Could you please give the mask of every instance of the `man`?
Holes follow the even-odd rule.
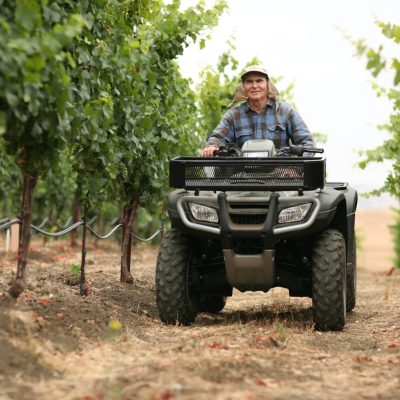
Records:
[[[310,131],[294,107],[289,104],[279,102],[277,91],[269,79],[266,69],[261,65],[253,65],[244,69],[241,78],[245,97],[247,101],[239,106],[228,110],[208,140],[206,146],[200,154],[207,157],[213,156],[216,150],[229,143],[236,143],[240,148],[248,139],[269,139],[273,141],[277,149],[293,144],[313,147],[314,143]]]

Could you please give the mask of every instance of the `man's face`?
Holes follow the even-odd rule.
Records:
[[[244,76],[243,84],[246,95],[250,101],[254,100],[257,101],[262,100],[266,100],[268,95],[267,82],[265,75],[257,73],[249,73]]]

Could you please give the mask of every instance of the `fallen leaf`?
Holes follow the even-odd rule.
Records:
[[[263,349],[264,349],[267,347],[273,345],[271,346],[279,347],[280,344],[278,340],[272,336],[271,335],[269,336],[257,336],[253,339],[255,339],[255,343],[252,347]]]
[[[389,344],[388,347],[389,348],[396,348],[400,346],[400,340],[396,340],[398,341],[395,341]]]
[[[275,388],[279,386],[279,383],[275,380],[267,378],[256,378],[255,381],[256,384],[262,386],[273,388]]]
[[[48,304],[49,302],[49,298],[47,297],[40,297],[42,298],[37,298],[36,301],[37,303],[44,304]]]
[[[256,335],[255,340],[269,343],[271,343],[275,340],[270,336],[257,336]]]
[[[369,356],[365,355],[357,355],[353,357],[353,361],[358,362],[371,362],[372,360],[373,359]]]
[[[267,386],[266,381],[265,383],[265,379],[260,378],[256,378],[255,381],[256,384],[262,386]]]
[[[122,325],[118,320],[114,319],[113,319],[109,321],[108,326],[111,330],[116,331],[118,331],[122,329]]]
[[[228,345],[219,343],[220,342],[213,342],[213,343],[208,345],[209,348],[216,349],[221,349],[226,350],[230,348]]]
[[[152,396],[151,399],[154,400],[167,400],[171,399],[174,395],[174,393],[173,392],[169,390],[165,390]]]
[[[175,368],[175,363],[174,363],[171,361],[163,361],[159,363],[158,363],[157,367],[161,369],[166,369]]]
[[[268,347],[264,345],[257,345],[253,346],[249,346],[259,350],[266,350]]]
[[[93,395],[85,395],[83,398],[83,400],[102,400],[104,399],[104,395],[102,394],[97,394]]]
[[[229,397],[230,400],[255,400],[260,398],[258,397],[254,397],[256,396],[252,393],[248,391],[235,391],[237,392],[232,392]]]

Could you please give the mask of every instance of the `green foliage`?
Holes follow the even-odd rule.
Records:
[[[200,74],[201,80],[197,87],[197,93],[199,109],[199,128],[201,137],[204,138],[208,137],[220,121],[221,117],[226,111],[233,99],[236,88],[239,83],[237,76],[238,74],[238,61],[233,57],[232,52],[235,48],[230,41],[228,50],[220,55],[216,68],[208,65]]]
[[[400,201],[400,63],[399,59],[395,58],[388,60],[383,56],[384,46],[381,45],[377,50],[368,47],[364,40],[354,42],[357,49],[357,55],[364,57],[367,61],[366,67],[375,78],[384,71],[391,73],[393,84],[389,87],[381,87],[376,81],[373,85],[378,97],[385,96],[392,104],[392,112],[387,123],[378,127],[389,134],[389,138],[384,141],[383,144],[374,149],[368,150],[363,153],[364,157],[359,166],[364,169],[368,164],[376,162],[383,162],[387,160],[392,161],[392,167],[386,178],[384,186],[372,192],[374,194],[380,194],[383,192],[388,192]],[[396,45],[400,45],[400,26],[382,22],[377,22],[378,27],[381,29],[382,34]],[[395,256],[395,265],[400,268],[400,213],[397,209],[397,216],[395,222],[391,227],[393,237]]]
[[[80,274],[80,265],[76,264],[77,263],[72,263],[70,266],[70,272],[74,275],[79,276]]]
[[[282,323],[276,323],[275,326],[275,338],[281,342],[286,342],[288,338],[289,334],[287,329],[285,325]]]
[[[78,36],[84,24],[82,16],[69,11],[61,12],[63,1],[54,1],[50,3],[31,0],[0,1],[2,12],[0,19],[0,130],[3,134],[7,152],[14,157],[17,165],[25,172],[35,175],[57,163],[57,154],[66,144],[69,127],[65,107],[70,97],[70,79],[68,73],[71,56],[66,47]]]
[[[7,154],[5,150],[5,141],[0,137],[0,218],[13,216],[18,214],[20,205],[19,196],[22,183],[20,171],[14,162],[12,157]]]
[[[388,160],[393,162],[392,168],[387,177],[384,186],[373,193],[378,194],[384,192],[388,192],[400,200],[400,85],[400,61],[396,58],[388,60],[383,56],[384,46],[382,45],[377,49],[373,49],[369,47],[364,40],[360,40],[353,42],[356,47],[358,55],[365,58],[367,62],[366,67],[375,78],[384,71],[392,75],[393,86],[389,87],[383,87],[375,82],[373,86],[376,92],[379,97],[384,96],[392,103],[392,112],[387,123],[378,127],[390,134],[389,138],[384,141],[382,145],[363,153],[364,157],[359,166],[364,169],[368,164]],[[385,37],[397,45],[400,45],[400,26],[381,22],[376,23]]]
[[[76,187],[75,179],[73,177],[70,162],[67,151],[62,151],[58,157],[58,163],[52,169],[44,171],[37,184],[33,201],[33,216],[39,222],[48,217],[48,226],[56,228],[63,226],[71,215],[73,198]]]
[[[225,5],[220,1],[213,10],[206,10],[201,2],[194,8],[190,8],[183,12],[179,12],[179,1],[175,1],[152,16],[152,20],[137,27],[137,39],[134,43],[135,62],[133,70],[138,72],[129,93],[122,97],[126,103],[118,105],[118,113],[123,121],[123,130],[118,130],[121,146],[123,173],[118,176],[124,183],[124,202],[129,205],[135,197],[144,196],[143,200],[146,204],[152,198],[159,199],[166,186],[168,159],[177,154],[191,153],[198,145],[198,139],[196,135],[195,98],[188,81],[182,78],[176,65],[173,60],[183,52],[190,40],[196,40],[204,28],[214,26]]]
[[[202,3],[183,12],[179,11],[180,1],[174,1],[167,6],[161,0],[152,2],[112,1],[89,2],[81,10],[84,21],[91,21],[84,26],[81,39],[74,44],[72,54],[76,64],[71,73],[71,82],[75,85],[72,124],[75,139],[72,151],[73,167],[77,171],[76,178],[86,204],[99,204],[107,198],[107,192],[114,198],[119,193],[124,205],[131,205],[134,200],[145,196],[159,199],[166,185],[167,161],[174,154],[185,152],[197,145],[194,129],[194,96],[187,81],[182,78],[173,60],[181,54],[190,41],[196,40],[204,29],[215,25],[225,6],[220,0],[212,10],[206,10]]]
[[[394,261],[394,266],[398,268],[400,268],[400,209],[397,209],[393,211],[395,211],[396,215],[395,219],[394,224],[390,225],[390,229],[392,234],[394,247],[394,254],[395,252]]]
[[[99,207],[107,199],[114,201],[119,197],[123,204],[130,205],[135,198],[142,198],[145,204],[155,208],[166,188],[168,159],[175,155],[192,153],[199,145],[196,127],[195,96],[188,81],[182,78],[174,61],[190,43],[200,40],[204,45],[204,34],[208,28],[215,26],[226,5],[223,0],[219,0],[213,8],[207,10],[203,2],[180,12],[180,0],[175,0],[167,5],[161,0],[134,0],[56,1],[24,0],[8,1],[0,0],[2,11],[0,18],[0,133],[3,141],[0,149],[11,155],[23,172],[35,175],[47,174],[38,185],[38,200],[47,205],[69,186],[71,192],[75,190],[75,180],[85,205]],[[5,176],[6,159],[0,163],[0,173]],[[63,198],[70,201],[70,193]]]
[[[140,238],[148,238],[152,235],[158,230],[168,225],[169,223],[166,212],[160,212],[161,207],[160,203],[152,207],[141,207],[138,209],[136,222],[135,227],[136,232]],[[161,233],[152,240],[152,243],[160,243],[161,237]]]

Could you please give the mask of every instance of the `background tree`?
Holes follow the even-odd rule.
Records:
[[[1,1],[0,33],[0,129],[3,133],[6,153],[13,157],[14,162],[20,168],[23,184],[22,188],[21,225],[16,278],[10,289],[11,296],[18,297],[25,287],[25,271],[30,238],[30,229],[33,191],[40,174],[57,163],[57,156],[67,143],[68,123],[65,106],[70,97],[70,80],[67,70],[72,57],[66,48],[80,32],[84,22],[78,14],[58,11],[64,2],[56,1],[49,3],[31,0]]]
[[[165,4],[163,0],[125,0],[63,1],[17,0],[8,2],[1,1],[2,11],[0,18],[0,130],[3,136],[3,147],[21,171],[23,182],[21,217],[21,236],[16,279],[9,292],[17,298],[25,286],[26,259],[29,246],[33,191],[40,176],[46,176],[47,183],[62,176],[55,169],[63,163],[60,155],[67,151],[67,162],[72,165],[72,178],[76,183],[75,195],[79,195],[83,210],[82,275],[84,279],[85,242],[87,213],[90,207],[100,207],[105,200],[118,198],[127,210],[121,256],[122,261],[121,280],[132,281],[128,270],[129,266],[131,233],[137,207],[143,198],[151,199],[152,204],[158,202],[167,181],[167,161],[172,155],[189,151],[196,147],[194,96],[188,81],[182,78],[174,61],[187,45],[202,37],[203,32],[216,24],[225,6],[224,1],[218,1],[213,8],[207,10],[202,2],[181,12],[179,0]]]
[[[214,26],[225,7],[225,3],[220,1],[211,9],[206,9],[201,2],[194,7],[180,12],[180,1],[174,1],[164,7],[162,1],[147,14],[142,23],[136,27],[134,39],[126,42],[121,48],[121,53],[125,54],[130,71],[128,83],[124,80],[118,89],[121,93],[114,105],[118,123],[116,130],[121,161],[116,181],[121,184],[121,199],[124,206],[124,232],[121,253],[121,281],[132,282],[129,270],[129,264],[131,244],[131,236],[138,206],[143,199],[147,201],[159,201],[166,187],[168,160],[175,155],[194,151],[193,147],[197,146],[194,95],[187,80],[183,79],[174,60],[190,42],[198,39],[204,30]]]
[[[364,157],[359,166],[364,169],[368,164],[376,162],[382,162],[388,160],[392,162],[392,166],[390,171],[383,186],[372,192],[372,194],[380,194],[386,192],[391,194],[400,202],[400,58],[393,57],[388,60],[384,55],[385,46],[382,45],[376,50],[366,44],[365,40],[354,41],[358,55],[366,59],[367,62],[366,67],[376,79],[381,73],[386,72],[391,76],[391,85],[382,86],[375,81],[373,85],[378,97],[386,97],[392,105],[392,111],[387,123],[379,126],[380,129],[386,132],[389,136],[382,144],[374,149],[367,150],[363,153]],[[400,26],[393,24],[378,21],[377,24],[385,38],[400,50]],[[395,265],[400,268],[400,210],[397,210],[397,215],[392,229],[394,238],[395,256]]]

